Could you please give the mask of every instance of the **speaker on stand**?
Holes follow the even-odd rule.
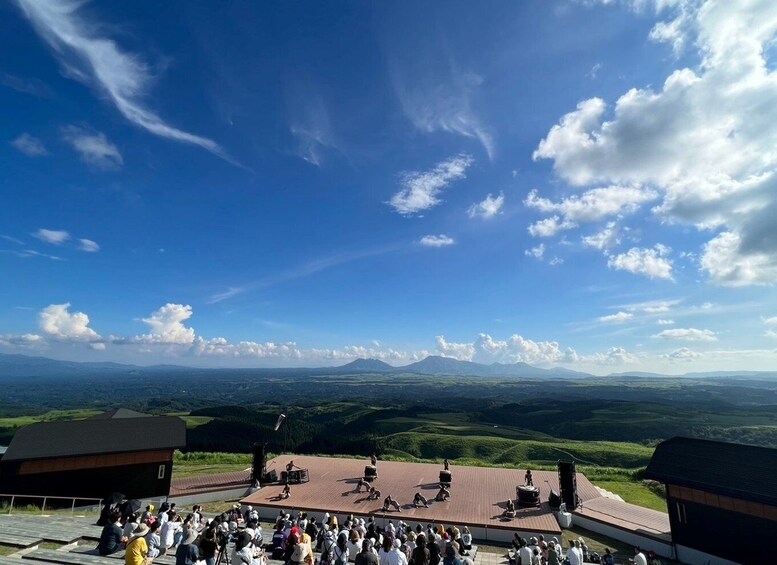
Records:
[[[265,482],[266,468],[266,444],[257,442],[252,445],[252,452],[253,456],[252,460],[251,477],[251,481],[253,484]]]
[[[568,511],[574,510],[578,505],[578,501],[576,479],[576,466],[574,462],[558,461],[558,473],[560,489],[560,496],[561,500],[565,505]]]

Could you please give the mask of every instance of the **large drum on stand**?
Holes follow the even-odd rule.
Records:
[[[442,470],[439,474],[439,481],[441,486],[446,488],[450,488],[452,480],[452,473],[448,470]]]
[[[371,484],[377,477],[377,470],[376,466],[372,465],[365,466],[363,480]]]
[[[541,503],[540,500],[540,493],[538,488],[534,486],[523,485],[516,488],[517,492],[518,506],[522,508],[539,507]]]

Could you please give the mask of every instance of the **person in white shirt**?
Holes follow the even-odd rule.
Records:
[[[569,561],[570,565],[582,565],[583,563],[582,554],[578,547],[575,546],[577,545],[574,540],[570,540],[570,547],[567,553],[567,558]]]
[[[647,565],[647,558],[645,554],[638,548],[635,548],[635,556],[633,560],[634,564],[635,565]]]
[[[519,557],[521,565],[531,565],[532,553],[528,547],[525,540],[521,540],[521,546],[519,552]],[[574,564],[574,563],[570,565],[581,565],[579,564]]]

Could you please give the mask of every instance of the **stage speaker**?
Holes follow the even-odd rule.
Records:
[[[548,501],[550,508],[555,511],[559,510],[562,502],[559,493],[553,490],[551,490]]]
[[[574,462],[558,461],[558,471],[560,490],[560,497],[562,501],[570,511],[576,508],[578,498],[577,494],[576,475],[576,467]]]
[[[274,483],[278,482],[278,477],[277,473],[275,469],[272,470],[264,474],[264,478],[263,482],[266,483]]]
[[[252,463],[252,471],[251,480],[252,482],[261,481],[265,474],[266,468],[266,457],[265,444],[257,442],[253,444],[252,449],[253,456]]]
[[[452,473],[448,470],[442,470],[439,474],[439,481],[441,485],[447,488],[451,487],[452,477]]]

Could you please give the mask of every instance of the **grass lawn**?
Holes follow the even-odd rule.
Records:
[[[173,479],[177,479],[189,477],[243,471],[250,467],[250,464],[240,463],[210,464],[182,464],[175,462],[173,469]]]
[[[2,545],[0,545],[0,556],[6,556],[16,552],[21,548]]]
[[[666,500],[655,493],[642,482],[618,481],[607,481],[593,480],[593,484],[621,496],[625,502],[656,510],[663,512],[667,512]]]

